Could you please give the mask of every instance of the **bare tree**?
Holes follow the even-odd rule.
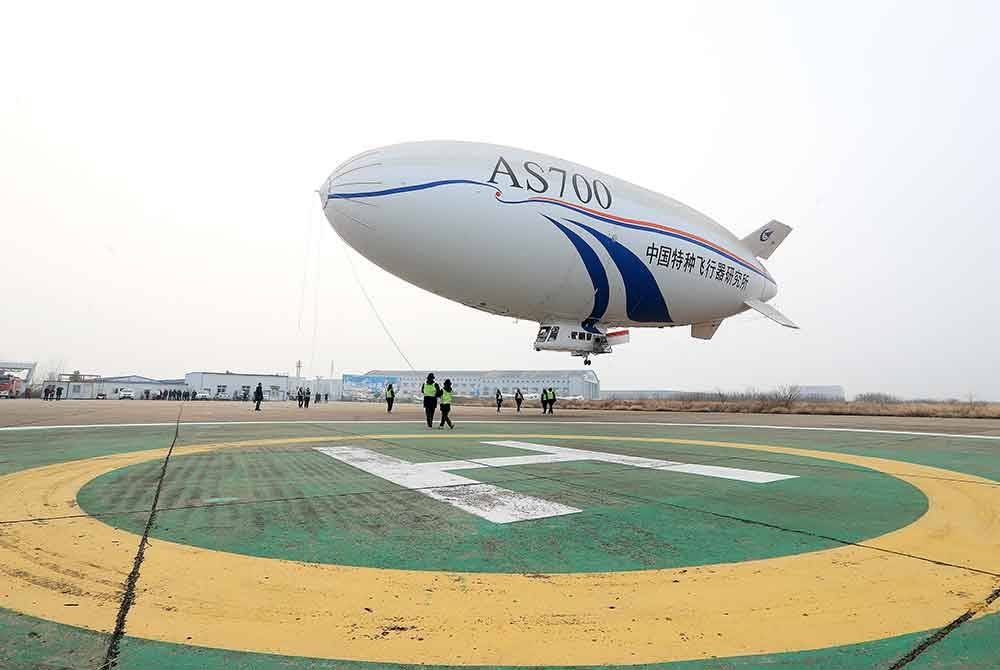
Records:
[[[801,394],[801,388],[797,385],[783,385],[778,388],[776,393],[777,399],[780,403],[787,408],[791,408],[794,404],[800,400]]]
[[[720,387],[715,390],[715,399],[720,405],[723,410],[725,409],[729,399],[729,394],[722,390]]]

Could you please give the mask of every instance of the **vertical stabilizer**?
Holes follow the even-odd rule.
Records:
[[[784,240],[793,229],[775,219],[766,224],[741,240],[758,258],[768,259],[774,251]]]

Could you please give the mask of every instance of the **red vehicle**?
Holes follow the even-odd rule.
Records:
[[[23,380],[18,377],[11,375],[0,375],[0,398],[19,398],[23,391],[24,384]]]

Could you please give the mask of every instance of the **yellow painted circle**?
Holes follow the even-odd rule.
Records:
[[[152,539],[143,564],[136,600],[127,622],[128,635],[169,642],[246,651],[381,662],[487,665],[584,665],[642,663],[793,651],[851,644],[934,628],[979,605],[975,598],[996,588],[1000,547],[1000,487],[990,480],[938,468],[871,457],[767,445],[682,439],[573,435],[573,439],[703,445],[789,454],[858,465],[896,476],[921,490],[928,499],[928,512],[908,526],[858,545],[747,562],[640,571],[535,575],[417,571],[302,563],[227,553]],[[0,525],[0,606],[49,620],[105,631],[114,621],[123,582],[131,568],[138,537],[88,516],[68,520]],[[0,507],[23,519],[77,514],[75,494],[87,482],[105,472],[165,455],[163,448],[70,462],[19,472],[0,478]],[[567,435],[529,434],[419,434],[264,439],[177,447],[176,455],[239,447],[388,439],[568,439]]]

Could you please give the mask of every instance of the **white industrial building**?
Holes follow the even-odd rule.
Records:
[[[121,389],[131,389],[136,399],[153,398],[165,391],[186,390],[184,379],[155,379],[137,375],[105,377],[82,375],[76,380],[70,375],[61,375],[58,381],[45,382],[42,386],[55,388],[62,387],[63,392],[61,397],[65,399],[95,399],[101,394],[108,399],[117,399]]]
[[[593,370],[563,370],[541,371],[511,370],[434,370],[436,381],[442,384],[446,378],[451,380],[456,395],[468,397],[493,397],[498,387],[505,396],[511,396],[519,387],[524,395],[538,393],[544,388],[553,388],[558,397],[579,397],[590,400],[600,398],[600,381]],[[416,372],[405,370],[373,370],[364,375],[376,377],[395,377],[399,379],[398,393],[402,396],[419,396],[421,386],[425,380],[427,372]]]
[[[321,395],[325,399],[328,397],[330,401],[340,400],[342,393],[342,379],[338,378],[318,377],[294,377],[289,377],[288,386],[290,394],[289,397],[291,400],[295,396],[298,388],[308,389],[312,392],[314,399],[317,395]]]
[[[187,373],[183,379],[158,379],[137,375],[106,377],[91,375],[63,375],[58,381],[46,382],[46,386],[63,387],[62,399],[95,399],[101,394],[108,399],[117,399],[121,390],[130,389],[136,399],[154,399],[169,391],[196,393],[201,391],[214,399],[241,399],[244,393],[251,396],[258,383],[262,384],[265,400],[292,400],[298,387],[309,388],[314,398],[319,394],[332,400],[342,400],[347,377],[353,378],[355,384],[368,376],[378,389],[367,396],[376,397],[384,386],[385,378],[398,379],[397,393],[400,398],[418,395],[427,373],[398,370],[376,370],[361,376],[345,375],[343,379],[291,377],[283,374],[267,374],[200,371]],[[541,371],[513,370],[443,370],[434,372],[438,383],[451,378],[456,395],[467,397],[492,398],[498,387],[505,396],[512,396],[518,387],[525,395],[540,393],[542,389],[552,387],[560,398],[599,399],[601,383],[593,370],[563,370]]]
[[[288,375],[235,373],[227,372],[188,372],[183,379],[156,379],[138,375],[106,377],[91,375],[61,375],[57,381],[44,382],[43,387],[62,388],[61,399],[95,399],[100,396],[109,399],[118,399],[123,388],[131,390],[135,399],[155,399],[171,391],[195,393],[204,390],[211,398],[226,399],[240,399],[245,391],[250,398],[257,384],[261,382],[266,400],[284,400],[288,398]]]
[[[214,398],[226,399],[241,398],[245,392],[250,398],[258,383],[262,385],[265,400],[288,400],[289,384],[289,375],[236,373],[228,371],[222,372],[212,372],[202,371],[186,373],[184,381],[187,390],[195,392],[205,392]]]

